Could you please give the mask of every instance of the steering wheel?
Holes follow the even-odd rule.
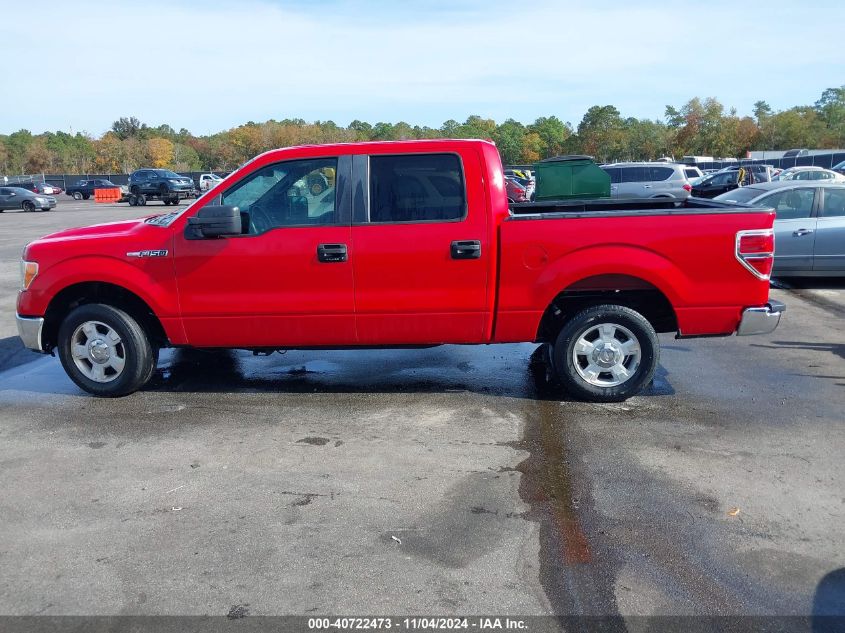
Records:
[[[275,225],[266,210],[260,203],[255,203],[249,207],[249,225],[250,233],[255,234],[259,234],[265,232]]]

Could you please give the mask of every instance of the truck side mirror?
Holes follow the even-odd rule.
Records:
[[[195,216],[188,218],[188,237],[192,239],[213,238],[234,235],[240,235],[242,231],[241,216],[239,207],[228,205],[206,205],[200,209]]]

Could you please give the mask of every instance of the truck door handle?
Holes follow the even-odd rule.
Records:
[[[451,259],[477,259],[481,257],[481,244],[479,240],[460,240],[451,242]]]
[[[642,186],[646,189],[648,189],[652,188],[652,185],[646,184]]]
[[[317,247],[317,256],[319,262],[328,263],[335,263],[346,262],[348,258],[347,245],[345,244],[319,244]]]
[[[803,228],[797,230],[793,232],[793,235],[798,237],[810,234],[812,234],[814,231],[810,229],[803,229]]]

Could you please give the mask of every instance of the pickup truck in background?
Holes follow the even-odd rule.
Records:
[[[28,348],[57,353],[71,380],[96,396],[122,396],[141,388],[153,374],[160,347],[181,346],[267,351],[296,348],[382,347],[533,342],[549,344],[553,370],[565,390],[574,397],[595,401],[620,401],[637,393],[651,381],[659,360],[658,332],[673,332],[682,337],[769,333],[778,323],[784,306],[768,298],[773,249],[773,210],[701,200],[604,200],[508,204],[501,161],[494,143],[476,140],[427,140],[296,147],[270,151],[252,160],[186,208],[156,216],[57,232],[28,244],[21,259],[22,286],[17,305],[18,332]]]
[[[199,176],[198,182],[199,190],[202,192],[209,191],[207,190],[214,188],[218,184],[224,180],[215,174],[211,173],[204,173]]]
[[[94,195],[96,189],[121,189],[121,199],[128,197],[128,187],[117,185],[106,179],[82,179],[67,188],[65,193],[77,200],[87,200]]]

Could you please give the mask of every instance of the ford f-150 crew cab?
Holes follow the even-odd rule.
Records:
[[[70,378],[83,389],[98,396],[122,396],[141,388],[153,374],[160,347],[181,346],[268,351],[295,348],[381,347],[524,342],[549,343],[553,369],[566,391],[578,398],[611,402],[632,396],[651,380],[660,356],[656,332],[673,332],[682,337],[767,333],[777,325],[784,306],[767,298],[774,246],[772,210],[701,200],[577,201],[508,205],[501,162],[495,144],[473,140],[429,140],[296,147],[269,151],[252,160],[185,209],[161,215],[58,232],[28,244],[21,259],[22,286],[17,305],[18,331],[28,348],[57,353]],[[309,187],[315,175],[333,174],[326,187]]]

